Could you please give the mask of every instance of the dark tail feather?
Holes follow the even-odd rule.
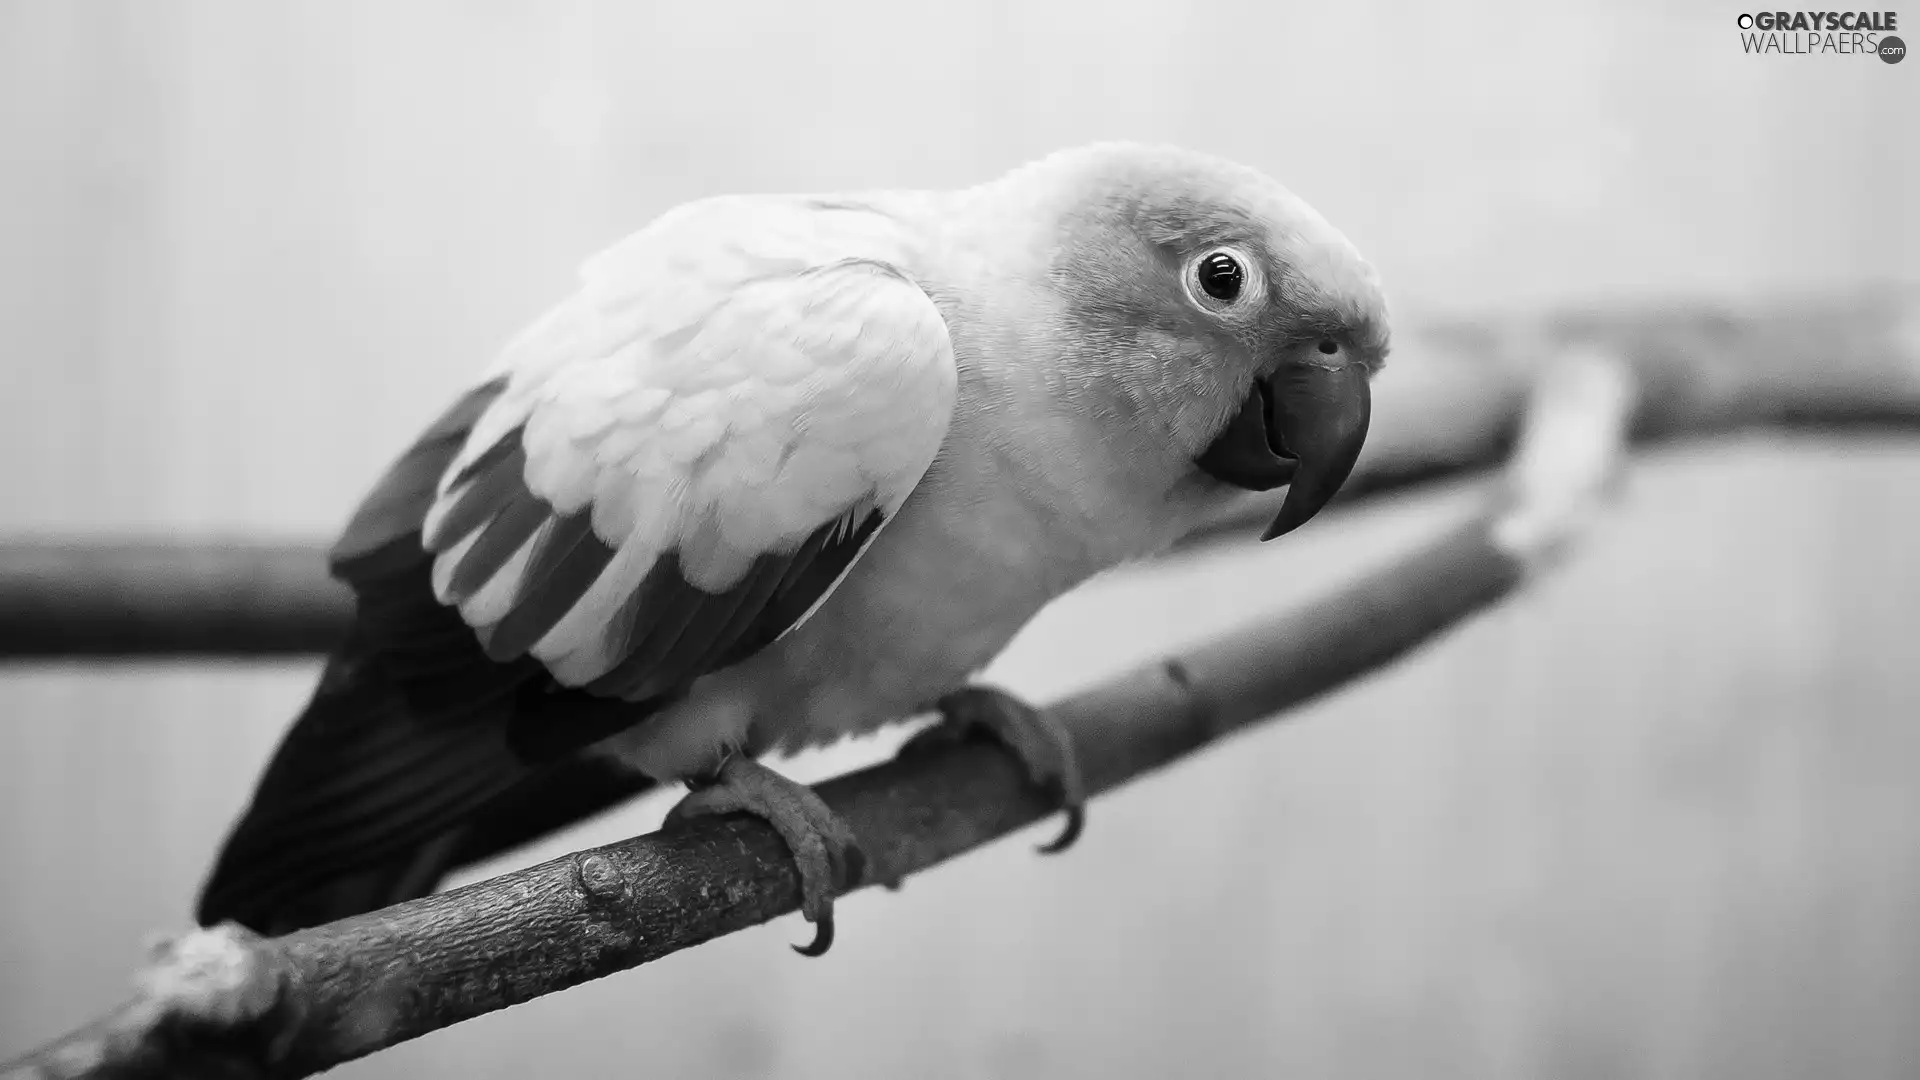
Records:
[[[446,873],[480,862],[609,811],[650,790],[656,784],[646,775],[619,767],[610,760],[597,755],[574,757],[549,765],[488,804],[461,833],[446,866]]]
[[[209,890],[203,897],[197,920],[205,927],[230,918],[266,935],[277,936],[433,893],[444,876],[452,870],[448,857],[453,846],[458,843],[460,830],[456,829],[434,838],[407,855],[369,865],[361,870],[317,884],[303,893],[270,897],[220,896]]]
[[[380,665],[352,644],[329,663],[311,702],[290,730],[265,771],[247,810],[229,837],[201,894],[195,917],[204,926],[231,919],[262,933],[279,934],[430,893],[448,872],[614,805],[646,787],[643,779],[619,776],[613,763],[572,757],[537,767],[526,764],[506,742],[513,698],[499,699],[483,715],[427,722],[416,719]]]
[[[447,873],[588,817],[640,793],[649,783],[601,759],[581,756],[583,745],[641,720],[648,707],[557,691],[533,658],[494,664],[455,610],[439,603],[432,590],[430,561],[419,532],[436,485],[477,417],[505,386],[497,379],[465,395],[398,460],[363,504],[330,556],[333,571],[353,587],[358,599],[356,627],[348,643],[329,662],[311,701],[277,748],[243,816],[225,843],[200,897],[196,917],[203,926],[231,919],[262,933],[278,934],[375,909],[432,892]],[[572,706],[558,717],[544,715],[553,706]]]

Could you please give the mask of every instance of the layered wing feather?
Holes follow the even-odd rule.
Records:
[[[497,374],[506,381],[443,476],[424,519],[424,548],[433,555],[433,594],[457,610],[498,664],[532,655],[563,685],[635,701],[667,694],[787,632],[818,607],[927,471],[949,428],[957,381],[950,338],[938,308],[907,271],[917,254],[895,222],[871,210],[822,208],[799,200],[720,199],[685,206],[587,265],[582,290],[509,348]]]

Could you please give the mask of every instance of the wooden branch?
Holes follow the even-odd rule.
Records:
[[[140,977],[138,998],[111,1015],[1,1071],[6,1080],[177,1075],[301,1077],[458,1022],[629,968],[797,909],[799,886],[792,863],[772,828],[754,818],[710,819],[574,854],[468,886],[272,940],[230,926],[189,933],[172,944]],[[1541,381],[1514,464],[1487,509],[1428,545],[1315,604],[1254,623],[1150,663],[1051,706],[1073,736],[1091,794],[1105,792],[1382,666],[1506,595],[1559,552],[1593,514],[1615,476],[1631,404],[1630,379],[1621,365],[1601,355],[1569,354]],[[926,869],[1044,817],[1051,809],[1006,751],[974,743],[885,763],[825,783],[819,793],[852,826],[873,863],[872,880],[891,880]]]
[[[1743,312],[1699,306],[1484,320],[1412,328],[1401,336],[1389,373],[1381,382],[1368,449],[1334,507],[1493,466],[1508,454],[1539,359],[1582,344],[1599,345],[1624,359],[1645,391],[1632,435],[1645,442],[1757,427],[1830,429],[1864,426],[1920,427],[1920,295],[1889,291],[1852,299],[1773,304]],[[325,576],[322,545],[204,545],[170,541],[94,543],[50,538],[39,542],[0,543],[0,658],[251,655],[325,652],[342,636],[351,607],[345,590]],[[1273,517],[1277,495],[1249,498],[1195,532],[1187,546],[1245,532]]]

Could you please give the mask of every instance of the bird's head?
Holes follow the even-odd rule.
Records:
[[[1304,524],[1337,492],[1358,459],[1370,422],[1370,384],[1390,347],[1386,305],[1375,272],[1343,235],[1291,191],[1251,168],[1173,148],[1108,143],[1059,153],[1007,178],[1010,183],[1045,193],[1047,282],[1074,353],[1061,361],[1080,398],[1132,414],[1131,430],[1150,433],[1144,452],[1168,475],[1221,493],[1291,487],[1264,540]]]

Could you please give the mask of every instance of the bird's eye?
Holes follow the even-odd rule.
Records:
[[[1239,297],[1245,284],[1246,272],[1238,259],[1225,251],[1217,251],[1202,258],[1196,266],[1196,277],[1201,290],[1208,296],[1218,301],[1230,303]]]
[[[1326,355],[1333,355],[1340,351],[1338,343],[1330,339],[1322,339],[1317,346],[1319,352]]]

